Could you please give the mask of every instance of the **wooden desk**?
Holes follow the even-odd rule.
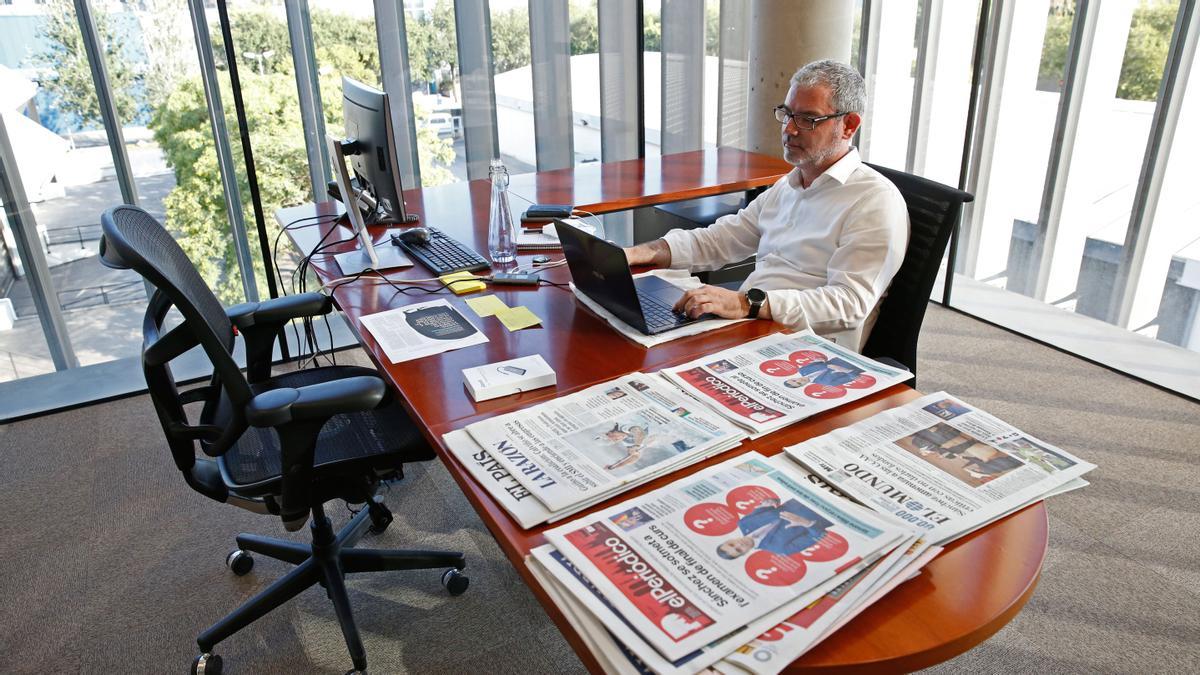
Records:
[[[764,335],[776,328],[766,321],[747,322],[647,349],[625,340],[561,288],[495,290],[508,306],[525,305],[543,319],[543,327],[509,333],[494,319],[474,321],[489,338],[489,343],[397,365],[390,364],[370,334],[361,328],[360,316],[435,297],[400,295],[388,287],[351,284],[334,295],[371,359],[403,398],[404,404],[503,550],[591,671],[600,670],[580,639],[527,570],[523,557],[544,541],[543,527],[523,531],[444,448],[440,436],[472,421],[527,406],[638,370],[652,371]],[[905,583],[791,667],[794,671],[911,670],[932,665],[962,653],[991,636],[1021,609],[1036,585],[1047,543],[1046,511],[1039,503],[958,542],[931,563],[920,578]],[[778,159],[728,149],[514,176],[509,191],[528,202],[573,203],[593,214],[769,185],[790,168]],[[491,185],[485,180],[405,192],[409,211],[477,250],[485,250]],[[616,498],[627,499],[750,449],[772,456],[788,445],[816,436],[915,398],[917,394],[905,386],[898,386],[749,443],[724,454]],[[475,404],[462,386],[461,369],[533,353],[541,354],[559,375],[557,387]],[[288,230],[299,250],[308,251],[326,234],[329,242],[350,237],[348,229],[322,224]],[[325,204],[283,209],[275,215],[282,225],[319,214],[336,215],[336,206]],[[312,265],[323,282],[341,275],[332,257],[317,257]],[[397,281],[428,277],[430,272],[419,266],[388,275]],[[563,266],[543,273],[547,280],[566,284],[570,273]],[[460,297],[441,295],[465,313],[472,316]],[[384,228],[371,228],[376,241],[389,246]],[[351,250],[353,242],[330,251]]]

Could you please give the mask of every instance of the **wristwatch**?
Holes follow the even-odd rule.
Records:
[[[744,293],[750,305],[748,314],[748,318],[752,319],[757,318],[761,308],[767,297],[763,290],[756,288],[752,288]]]

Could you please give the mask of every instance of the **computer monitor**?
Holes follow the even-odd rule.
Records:
[[[342,77],[346,144],[344,148],[346,156],[350,159],[356,185],[369,205],[367,224],[386,223],[412,224],[418,221],[416,215],[408,215],[403,202],[401,181],[397,166],[395,133],[393,128],[388,94],[347,77]]]
[[[352,183],[347,170],[346,159],[343,150],[347,143],[329,133],[326,139],[328,152],[334,165],[334,175],[353,230],[359,241],[359,247],[354,250],[338,254],[334,256],[343,274],[349,276],[368,269],[381,270],[392,268],[413,266],[413,262],[395,246],[389,244],[378,249],[375,248],[363,218],[361,204],[362,196]]]

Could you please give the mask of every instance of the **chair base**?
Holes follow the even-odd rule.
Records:
[[[373,522],[386,522],[391,517],[382,503],[371,501],[335,536],[322,506],[312,507],[312,544],[308,545],[249,534],[239,534],[236,539],[240,549],[298,565],[294,569],[205,631],[196,640],[202,654],[209,655],[217,644],[315,584],[321,584],[332,602],[355,670],[365,672],[367,666],[365,653],[351,609],[344,581],[345,575],[352,573],[438,568],[444,567],[462,570],[466,564],[462,553],[413,550],[352,549]],[[466,576],[447,573],[442,581],[455,596],[466,588]]]

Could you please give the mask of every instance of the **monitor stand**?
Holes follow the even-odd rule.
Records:
[[[361,247],[351,251],[338,254],[334,256],[344,276],[350,276],[368,269],[382,271],[387,269],[412,267],[414,263],[396,246],[389,243],[377,247],[373,247],[377,260],[373,261],[367,250]]]

